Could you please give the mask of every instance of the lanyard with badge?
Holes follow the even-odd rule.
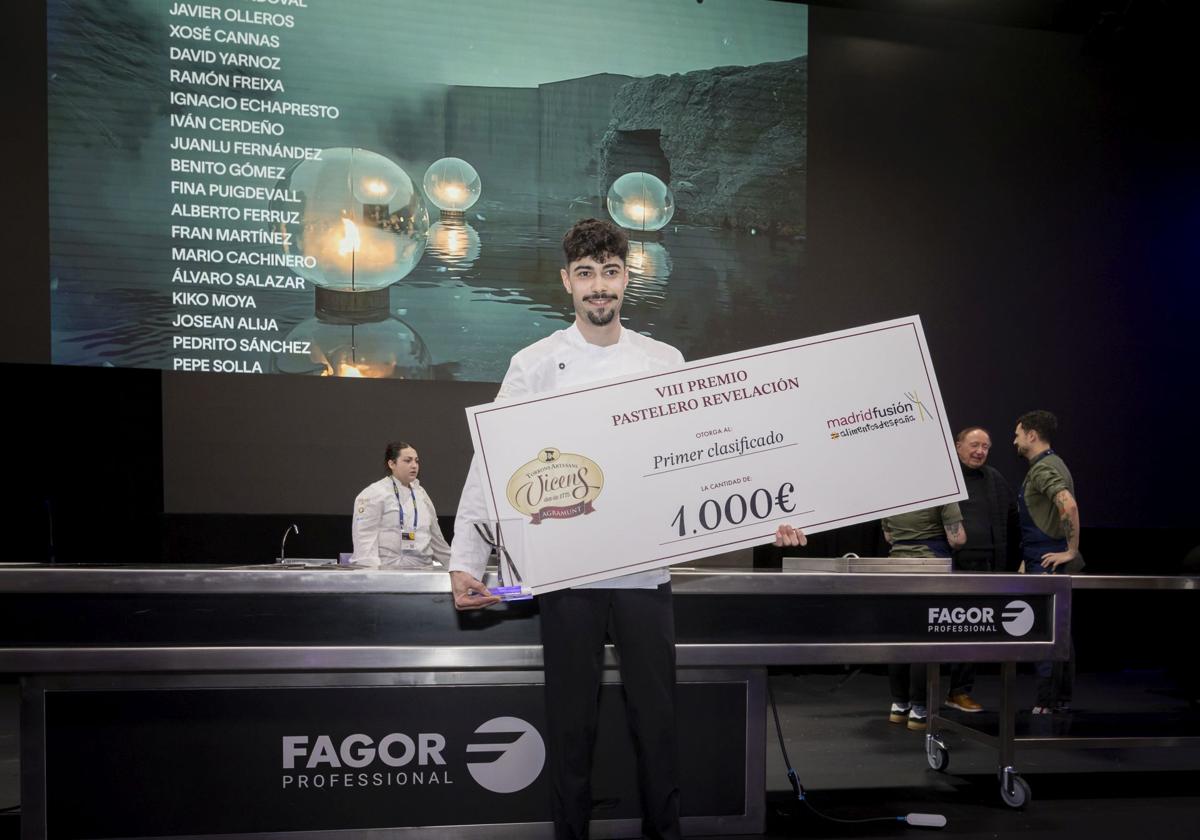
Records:
[[[411,530],[405,529],[405,515],[401,501],[397,483],[393,477],[392,482],[394,492],[398,506],[399,514],[399,525],[402,541],[415,541],[419,518],[419,511],[415,494],[415,489],[409,484],[410,493],[412,498],[414,516]]]

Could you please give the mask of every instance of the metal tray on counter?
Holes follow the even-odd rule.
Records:
[[[952,561],[950,558],[890,557],[866,557],[848,556],[836,558],[786,557],[782,561],[782,571],[797,572],[845,573],[950,573]]]

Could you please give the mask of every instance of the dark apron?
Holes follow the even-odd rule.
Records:
[[[1034,522],[1025,501],[1025,483],[1023,483],[1017,496],[1017,502],[1022,539],[1022,556],[1026,561],[1040,562],[1044,554],[1067,551],[1068,545],[1066,538],[1054,538],[1042,531]],[[1043,453],[1030,463],[1031,468],[1039,461],[1053,453],[1052,449]]]

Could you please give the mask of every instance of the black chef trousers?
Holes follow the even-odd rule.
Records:
[[[675,641],[672,596],[669,582],[654,589],[564,589],[538,596],[544,659],[548,749],[552,788],[552,810],[557,840],[582,840],[587,837],[592,804],[591,769],[596,734],[605,640],[609,636],[616,648],[630,726],[635,748],[645,838],[679,839],[679,780],[675,710]]]

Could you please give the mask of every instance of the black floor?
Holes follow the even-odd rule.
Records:
[[[19,774],[19,691],[15,682],[0,682],[0,840],[16,840],[20,835],[19,808],[20,791]]]
[[[791,793],[773,726],[769,723],[767,748],[768,838],[880,838],[934,836],[961,838],[1132,838],[1136,840],[1170,840],[1200,837],[1200,748],[1184,746],[1162,749],[1018,750],[1016,766],[1030,785],[1033,798],[1022,811],[1002,804],[996,779],[997,757],[993,750],[951,734],[945,735],[952,759],[947,773],[934,772],[925,761],[922,735],[887,722],[888,698],[886,679],[881,673],[776,674],[772,680],[788,751],[813,808],[836,819],[893,818],[870,823],[849,824],[820,819]],[[1188,709],[1159,672],[1129,672],[1118,675],[1081,675],[1076,694],[1079,720],[1101,713],[1140,711],[1171,715]],[[17,689],[11,684],[0,684],[0,810],[19,803],[19,786]],[[893,819],[910,812],[941,813],[949,822],[941,831],[910,827]],[[998,693],[997,676],[981,675],[975,697],[994,710]],[[0,811],[0,839],[19,837],[19,813]],[[1032,700],[1032,676],[1022,676],[1022,696]]]
[[[1016,766],[1030,785],[1033,797],[1023,810],[1012,810],[999,798],[996,751],[948,733],[944,736],[952,757],[946,774],[930,770],[923,753],[924,736],[887,721],[888,687],[883,674],[855,673],[851,676],[822,674],[776,675],[772,680],[788,751],[811,806],[826,815],[843,819],[894,817],[916,811],[945,815],[948,825],[942,830],[916,829],[894,820],[859,824],[841,824],[817,817],[791,794],[773,726],[768,725],[768,837],[888,837],[932,835],[960,838],[1046,837],[1127,838],[1158,840],[1200,837],[1200,747],[1070,750],[1059,748],[1017,751]],[[1127,673],[1116,675],[1080,675],[1076,693],[1076,717],[1083,721],[1098,714],[1131,712],[1172,714],[1189,710],[1187,701],[1175,695],[1161,673]],[[975,697],[995,710],[999,694],[998,676],[980,676]],[[1032,703],[1032,675],[1021,676],[1021,697]],[[1067,720],[1056,720],[1050,725],[1061,728]]]

